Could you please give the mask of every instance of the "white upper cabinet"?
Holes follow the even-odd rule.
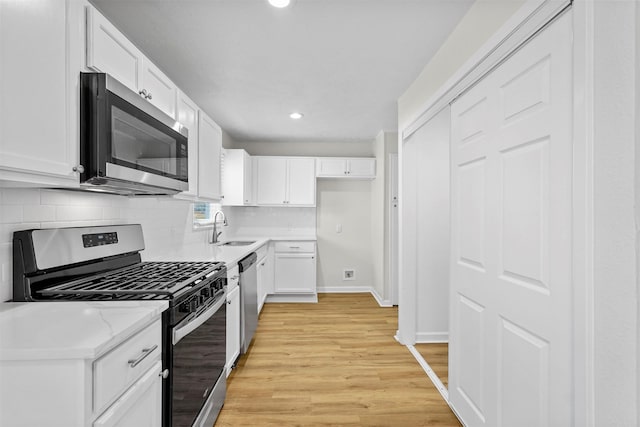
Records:
[[[143,75],[142,80],[144,89],[147,93],[146,97],[151,103],[171,117],[176,118],[176,103],[177,87],[163,72],[150,61],[145,59],[143,62]]]
[[[375,158],[339,158],[326,157],[322,158],[317,158],[316,171],[319,178],[361,178],[371,179],[375,178],[376,168]]]
[[[68,103],[70,98],[67,89],[66,21],[67,5],[65,0],[41,0],[36,3],[23,1],[0,1],[0,181],[19,182],[23,185],[64,186],[77,186],[79,179],[73,168],[77,163],[79,154],[77,142],[70,137],[70,128]]]
[[[176,118],[176,100],[177,86],[163,73],[123,34],[101,14],[94,7],[87,7],[87,67],[93,70],[107,73],[146,99],[155,106],[171,117]]]
[[[256,172],[256,200],[258,205],[310,206],[315,206],[315,160],[311,158],[283,157],[257,157],[255,162]]]
[[[188,129],[188,168],[189,190],[182,193],[178,196],[183,196],[197,197],[198,189],[198,171],[199,167],[198,160],[198,113],[199,109],[197,105],[181,91],[178,91],[177,98],[177,121]]]
[[[254,204],[252,186],[252,163],[251,158],[245,150],[241,149],[229,149],[224,151],[224,157],[222,179],[222,183],[223,205],[232,206],[238,206],[249,205]]]
[[[209,117],[204,112],[200,110],[198,124],[198,160],[199,164],[198,171],[198,197],[203,199],[214,200],[220,200],[222,195],[221,192],[221,171],[222,131],[220,127]]]

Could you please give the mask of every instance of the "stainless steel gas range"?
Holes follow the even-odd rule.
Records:
[[[226,377],[224,368],[226,356],[226,269],[223,263],[207,262],[142,262],[140,252],[145,248],[141,225],[110,226],[28,230],[15,232],[13,240],[13,288],[15,301],[96,300],[168,300],[169,308],[163,315],[163,369],[167,374],[163,389],[163,427],[187,427],[213,424],[224,402],[226,391]]]

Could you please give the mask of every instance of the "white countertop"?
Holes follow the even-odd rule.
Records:
[[[92,359],[97,357],[107,349],[128,338],[168,308],[168,301],[110,301],[108,302],[40,302],[0,303],[0,360],[75,359]]]
[[[304,235],[306,236],[271,236],[267,238],[263,237],[241,236],[224,239],[219,243],[207,245],[205,248],[201,245],[186,246],[165,252],[165,253],[152,259],[144,259],[144,261],[207,261],[224,262],[228,268],[233,268],[237,262],[250,253],[255,251],[270,241],[317,241],[316,236]],[[223,245],[229,241],[253,241],[253,244],[244,246],[235,246]]]

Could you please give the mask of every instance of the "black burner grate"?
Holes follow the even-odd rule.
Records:
[[[91,276],[43,289],[38,292],[42,296],[101,296],[121,299],[127,296],[146,296],[150,298],[172,298],[182,290],[197,284],[201,281],[215,275],[224,264],[212,262],[143,262],[128,267]]]

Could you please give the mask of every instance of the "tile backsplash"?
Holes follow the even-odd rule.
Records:
[[[0,302],[12,299],[12,236],[14,231],[33,228],[47,228],[138,223],[142,225],[146,249],[142,252],[143,259],[151,259],[162,255],[163,251],[180,246],[191,245],[207,245],[207,230],[193,230],[193,211],[191,202],[165,197],[142,197],[134,198],[86,192],[44,189],[0,188]]]

